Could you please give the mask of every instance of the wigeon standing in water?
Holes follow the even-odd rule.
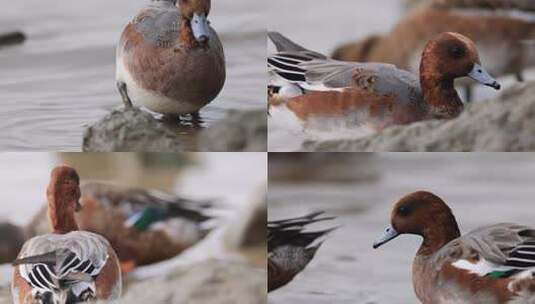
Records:
[[[226,74],[223,48],[216,32],[210,25],[208,18],[211,6],[210,0],[179,0],[177,5],[177,0],[152,0],[150,4],[141,10],[123,31],[117,50],[116,59],[116,82],[126,107],[132,107],[133,103],[143,106],[152,111],[170,115],[195,114],[217,96],[224,85]]]
[[[43,303],[77,303],[91,301],[113,302],[120,297],[122,287],[121,272],[116,254],[106,239],[99,235],[79,230],[74,215],[76,210],[80,207],[79,202],[80,196],[79,177],[75,170],[67,166],[58,166],[52,171],[50,183],[47,189],[48,209],[49,219],[53,230],[51,234],[37,236],[30,239],[25,243],[13,265],[12,294],[14,303],[18,304]]]
[[[268,293],[287,284],[299,273],[305,268],[315,255],[322,243],[322,238],[327,234],[337,228],[312,231],[305,231],[307,226],[318,222],[335,219],[332,217],[319,216],[324,212],[317,212],[304,216],[300,217],[268,222]]]
[[[423,241],[415,257],[412,269],[414,290],[419,300],[426,304],[451,303],[489,304],[508,303],[535,303],[535,229],[517,224],[503,223],[479,228],[461,236],[457,222],[451,210],[442,199],[431,193],[422,191],[408,194],[396,203],[391,214],[391,224],[372,247],[376,248],[403,234],[413,234],[423,237]]]
[[[303,48],[278,33],[268,33],[277,48],[278,52],[268,57],[268,67],[271,77],[271,93],[279,91],[279,98],[271,98],[270,107],[286,107],[305,123],[318,118],[343,119],[355,126],[367,126],[374,130],[380,130],[393,125],[400,125],[428,119],[449,119],[457,117],[463,111],[463,104],[454,87],[454,79],[467,76],[487,86],[499,90],[501,85],[485,71],[481,64],[475,44],[469,38],[457,33],[447,32],[439,35],[427,43],[421,59],[419,77],[389,64],[377,63],[358,63],[337,61]]]

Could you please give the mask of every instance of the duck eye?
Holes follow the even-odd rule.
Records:
[[[449,53],[452,57],[456,58],[460,58],[464,56],[465,54],[465,48],[461,46],[455,45],[457,46],[453,46],[449,49]]]
[[[410,207],[406,206],[401,206],[400,208],[399,206],[398,213],[403,216],[407,216],[410,212],[411,211]]]

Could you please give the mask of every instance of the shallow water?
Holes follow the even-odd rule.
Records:
[[[378,303],[393,304],[418,303],[411,286],[411,264],[421,240],[414,236],[402,236],[376,250],[372,249],[372,242],[381,235],[389,221],[392,204],[403,195],[416,190],[428,190],[442,197],[451,207],[463,233],[484,225],[502,222],[513,222],[533,226],[535,189],[532,184],[535,179],[535,156],[530,154],[446,154],[414,154],[384,154],[376,157],[375,163],[380,177],[376,182],[346,183],[316,183],[312,184],[270,183],[268,199],[270,220],[302,215],[309,211],[324,210],[339,218],[329,225],[341,225],[324,243],[313,260],[302,273],[286,286],[269,294],[269,304],[344,303]],[[348,167],[348,171],[358,168]]]
[[[347,0],[327,1],[295,0],[291,1],[281,0],[274,0],[270,2],[268,13],[268,29],[272,31],[279,31],[296,42],[309,49],[328,55],[338,46],[344,43],[356,41],[373,34],[388,32],[405,13],[406,9],[401,0],[361,0],[357,1]],[[269,120],[269,134],[268,147],[269,151],[297,151],[305,140],[322,140],[354,138],[358,138],[368,134],[367,130],[357,130],[336,124],[327,126],[323,126],[322,130],[310,129],[303,133],[303,126],[299,124],[291,113],[283,113],[283,115],[272,115]],[[477,84],[474,90],[473,101],[482,101],[500,93]],[[507,76],[499,79],[504,88],[515,82],[514,78]],[[526,79],[535,79],[535,70],[531,70]],[[273,45],[268,43],[268,53],[272,53],[274,49]]]
[[[22,0],[16,1],[0,0],[0,32],[16,29],[23,30],[29,37],[23,45],[0,49],[0,96],[3,106],[0,116],[0,150],[16,151],[39,150],[80,150],[84,126],[100,119],[112,109],[123,105],[115,86],[115,46],[125,25],[148,0],[136,0],[50,1]],[[213,1],[210,19],[224,44],[227,63],[227,79],[223,91],[212,103],[201,111],[202,128],[222,118],[227,110],[264,107],[265,103],[265,24],[260,7],[257,2],[244,0]],[[187,125],[179,130],[186,141],[194,141],[196,131]]]

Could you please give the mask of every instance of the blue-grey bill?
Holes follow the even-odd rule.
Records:
[[[392,226],[388,226],[385,230],[382,236],[374,242],[373,247],[375,249],[393,239],[397,237],[399,234]]]
[[[209,24],[207,18],[205,14],[194,13],[193,17],[191,21],[191,26],[194,37],[198,42],[203,43],[207,42],[209,38],[210,29],[209,28]]]
[[[488,86],[492,87],[497,90],[498,90],[502,87],[501,86],[481,65],[476,63],[473,68],[471,72],[468,75],[469,77],[482,84]]]

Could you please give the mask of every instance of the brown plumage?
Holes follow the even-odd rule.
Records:
[[[503,223],[479,228],[461,236],[456,220],[451,210],[442,199],[430,192],[418,191],[404,196],[394,205],[391,215],[391,224],[380,239],[374,245],[374,249],[402,234],[412,234],[422,236],[423,240],[414,260],[412,269],[414,290],[419,300],[424,304],[443,303],[533,303],[535,299],[535,261],[533,244],[535,244],[535,229],[520,225]]]

